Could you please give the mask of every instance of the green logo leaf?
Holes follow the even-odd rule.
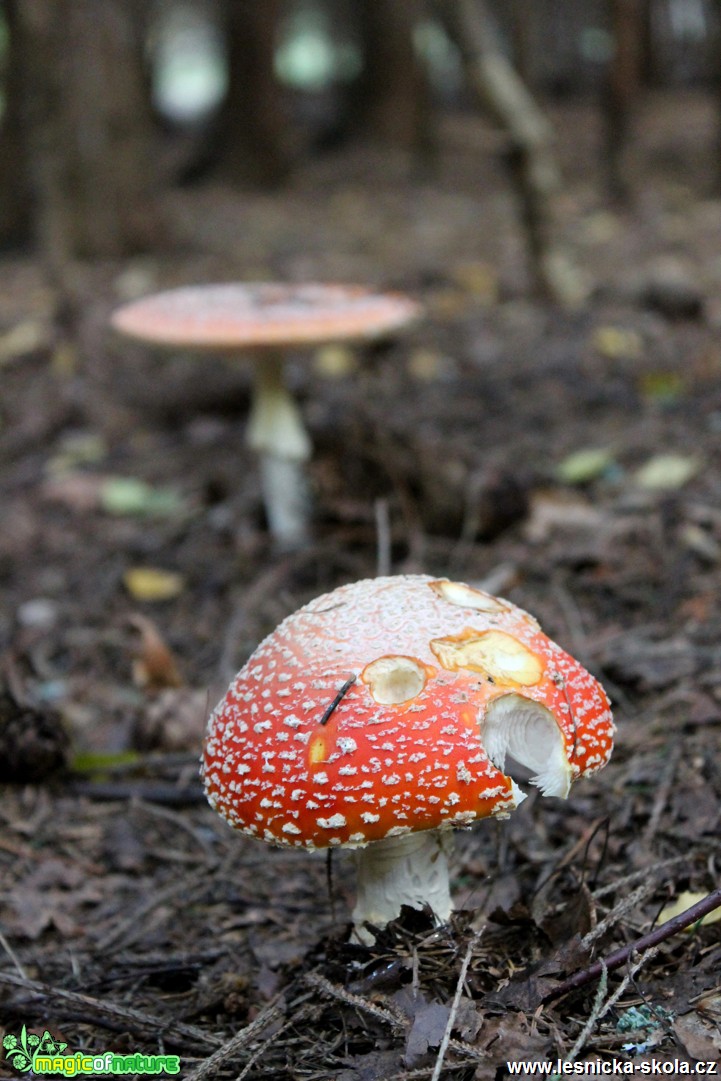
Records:
[[[39,1044],[39,1037],[28,1034],[24,1024],[19,1038],[13,1034],[7,1034],[3,1040],[3,1046],[6,1051],[6,1057],[13,1068],[19,1072],[28,1072],[32,1067],[32,1057],[34,1053],[34,1047]]]
[[[67,1044],[57,1041],[46,1029],[42,1037],[32,1033],[28,1033],[24,1024],[19,1036],[11,1033],[6,1034],[3,1038],[2,1045],[5,1051],[5,1057],[9,1062],[13,1069],[21,1073],[27,1072],[32,1069],[34,1057],[38,1054],[56,1055],[67,1049]]]

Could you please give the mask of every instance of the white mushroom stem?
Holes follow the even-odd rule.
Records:
[[[365,922],[381,927],[399,916],[402,904],[417,908],[430,907],[438,924],[448,921],[452,910],[447,859],[447,852],[450,846],[450,833],[429,830],[373,842],[357,852],[357,899],[353,914],[355,938],[365,944],[371,944],[375,938],[364,926]]]
[[[276,543],[283,549],[296,549],[307,542],[310,500],[304,464],[311,456],[311,441],[305,428],[299,408],[285,385],[282,357],[267,351],[255,360],[253,402],[247,432],[247,443],[259,456],[263,498],[270,531]]]

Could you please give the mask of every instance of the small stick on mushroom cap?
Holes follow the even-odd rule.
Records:
[[[318,284],[287,285],[267,283],[229,284],[189,286],[162,292],[125,305],[113,313],[111,326],[123,335],[150,345],[223,353],[253,351],[254,391],[247,441],[260,457],[265,506],[272,535],[281,548],[297,548],[308,538],[308,498],[303,464],[311,456],[311,442],[298,408],[284,381],[282,350],[343,340],[369,340],[395,331],[419,317],[421,307],[409,298],[393,293],[375,293],[362,287]]]
[[[508,758],[528,768],[543,794],[566,797],[575,778],[602,769],[611,754],[614,730],[608,700],[599,682],[541,631],[535,619],[514,605],[463,583],[410,574],[356,582],[322,596],[287,618],[254,652],[209,720],[203,763],[206,792],[212,805],[236,828],[271,843],[316,848],[350,846],[358,851],[358,897],[354,913],[355,935],[361,942],[373,940],[365,924],[384,925],[399,914],[401,905],[430,906],[441,923],[452,912],[445,851],[451,830],[487,816],[506,816],[526,797],[506,767]]]

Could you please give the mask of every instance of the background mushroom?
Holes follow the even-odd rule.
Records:
[[[259,454],[264,502],[270,530],[279,547],[292,548],[302,544],[308,533],[309,503],[304,465],[311,453],[311,443],[299,410],[284,380],[283,352],[290,348],[347,340],[370,340],[401,328],[419,316],[420,308],[412,299],[393,293],[375,293],[362,287],[316,284],[287,285],[266,283],[232,284],[190,286],[162,292],[120,307],[112,316],[112,327],[124,335],[151,345],[248,356],[252,358],[254,377],[253,403],[247,433],[248,444]]]
[[[488,816],[507,816],[526,796],[511,775],[513,761],[531,772],[530,781],[545,795],[566,797],[575,778],[601,769],[610,758],[614,730],[608,700],[597,680],[542,632],[534,618],[509,602],[462,583],[413,575],[372,579],[343,586],[315,600],[286,619],[254,652],[209,720],[203,769],[208,799],[233,827],[271,843],[317,848],[351,846],[358,851],[358,891],[354,917],[356,937],[370,942],[364,924],[383,925],[398,915],[402,904],[431,907],[438,922],[447,921],[451,911],[446,851],[450,830]]]

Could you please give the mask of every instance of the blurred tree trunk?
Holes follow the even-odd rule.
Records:
[[[281,0],[224,0],[223,15],[227,35],[229,80],[227,94],[219,115],[217,128],[213,139],[218,171],[231,181],[276,185],[283,181],[290,169],[291,159],[287,141],[287,129],[282,87],[275,76],[274,63],[278,25],[282,7]]]
[[[148,247],[158,240],[159,221],[152,178],[150,109],[145,93],[139,20],[143,5],[135,0],[16,0],[18,45],[20,56],[25,144],[38,241],[50,267],[57,271],[74,257],[119,256]]]
[[[717,155],[717,162],[721,157],[721,111],[719,107],[721,103],[721,0],[713,0],[712,8],[713,22],[708,38],[708,47],[710,51],[710,68],[716,80],[717,108],[717,133],[714,151]],[[717,168],[714,190],[717,197],[721,194],[721,168]]]
[[[351,126],[376,142],[407,148],[427,148],[430,142],[431,112],[427,79],[415,49],[414,30],[422,11],[419,0],[355,0],[364,69],[353,91]]]
[[[511,166],[519,197],[535,287],[540,294],[563,303],[574,303],[580,299],[581,290],[576,273],[552,240],[553,213],[552,202],[560,182],[553,144],[553,134],[549,123],[513,67],[500,50],[492,20],[483,0],[434,0],[434,9],[449,37],[458,48],[469,89],[480,105],[508,135],[511,143]]]
[[[27,157],[23,131],[21,75],[21,51],[17,29],[17,6],[15,0],[9,0],[5,7],[5,14],[9,35],[9,49],[7,54],[4,85],[5,109],[0,128],[0,245],[11,245],[26,242],[29,238],[31,216],[30,209],[31,205]]]
[[[534,6],[533,0],[515,0],[511,9],[512,29],[512,40],[514,64],[523,82],[530,90],[534,90],[534,71],[533,60],[534,38],[533,32]]]
[[[644,60],[644,39],[646,26],[644,0],[609,0],[609,12],[614,51],[609,66],[605,97],[605,171],[609,192],[613,198],[623,201],[628,197],[628,181],[624,158],[632,115],[637,103]]]

